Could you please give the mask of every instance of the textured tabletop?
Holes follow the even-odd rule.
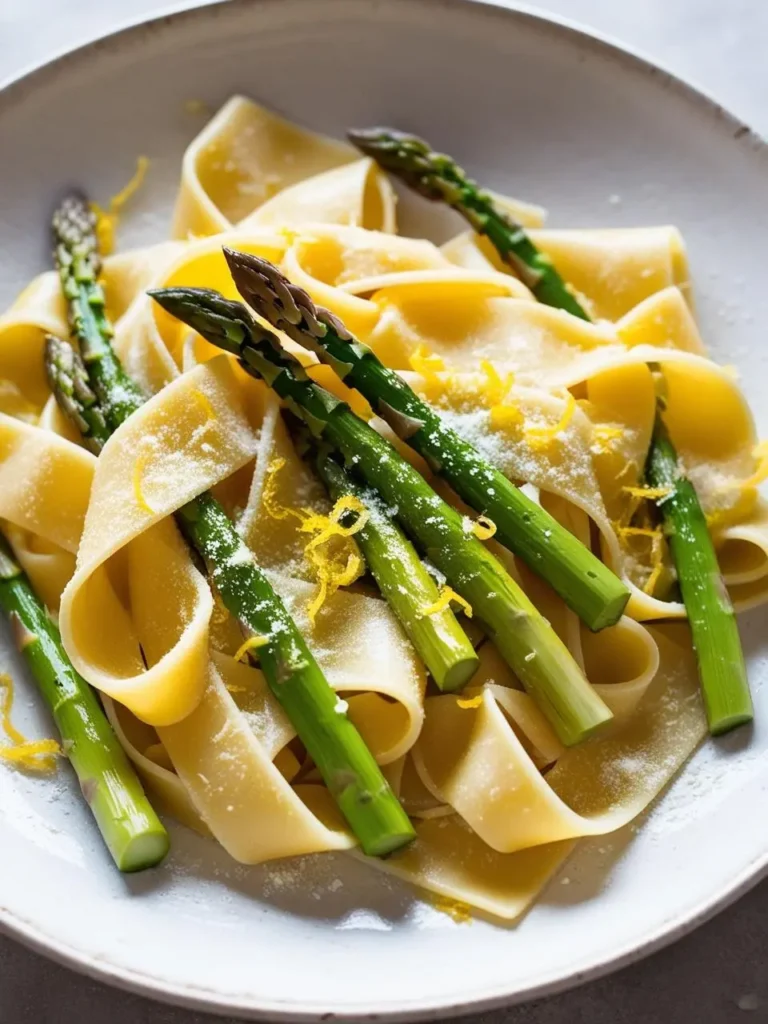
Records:
[[[643,962],[581,989],[519,1008],[466,1018],[474,1024],[684,1024],[728,1024],[768,1021],[768,881],[692,935]],[[759,0],[541,0],[540,9],[579,22],[640,51],[697,84],[763,134],[768,135],[768,65],[765,58],[768,35],[768,2]],[[174,1009],[107,988],[51,963],[0,936],[0,1024],[197,1024],[212,1019],[206,1015]],[[169,8],[165,0],[0,0],[0,79],[122,24]]]

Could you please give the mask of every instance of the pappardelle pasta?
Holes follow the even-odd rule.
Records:
[[[26,622],[1,589],[13,563],[57,623],[72,671],[99,693],[110,724],[155,807],[214,839],[243,864],[333,850],[368,851],[370,864],[440,896],[510,921],[528,908],[580,838],[613,832],[646,810],[704,738],[715,719],[702,642],[690,639],[704,613],[686,588],[685,517],[695,508],[718,556],[706,581],[721,616],[759,604],[768,597],[768,512],[757,490],[768,468],[734,369],[709,360],[694,317],[683,240],[675,227],[573,230],[545,229],[542,208],[466,187],[445,162],[439,188],[401,162],[404,150],[362,157],[356,148],[288,123],[252,101],[235,96],[206,126],[185,152],[171,238],[140,250],[92,257],[87,206],[56,225],[58,267],[34,279],[0,321],[0,520],[11,549],[0,557],[0,604]],[[424,194],[459,208],[471,225],[443,245],[397,234],[396,194],[380,162]],[[669,482],[649,460],[661,423],[675,459]],[[724,729],[750,718],[748,691],[727,711]],[[740,667],[732,660],[717,678],[732,699]],[[497,237],[490,208],[513,233]],[[38,768],[35,749],[15,762]],[[247,605],[251,579],[260,599]],[[137,854],[126,869],[149,865]]]

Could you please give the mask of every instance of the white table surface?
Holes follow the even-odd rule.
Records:
[[[768,886],[768,881],[685,940],[632,967],[570,993],[521,1007],[467,1019],[474,1024],[692,1024],[733,1024],[768,1020]],[[539,8],[587,25],[641,51],[700,86],[768,137],[768,0],[541,0]],[[10,940],[0,937],[0,1024],[205,1024],[209,1016],[164,1006],[85,979],[26,950]],[[0,0],[0,80],[127,22],[168,9],[164,0]]]

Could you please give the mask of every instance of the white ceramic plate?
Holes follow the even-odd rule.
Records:
[[[317,129],[340,135],[348,124],[389,123],[421,132],[458,157],[485,183],[549,206],[554,225],[626,225],[674,221],[688,240],[705,335],[720,360],[738,365],[764,433],[768,423],[764,326],[768,321],[768,160],[764,146],[712,102],[648,63],[571,28],[497,6],[456,0],[252,0],[195,10],[122,32],[35,71],[0,94],[1,306],[46,262],[45,223],[52,201],[64,185],[80,181],[102,198],[123,184],[139,152],[152,157],[151,173],[121,237],[124,246],[164,236],[183,150],[201,124],[184,109],[184,100],[200,98],[214,106],[240,90]],[[215,845],[173,825],[173,856],[160,871],[126,879],[113,871],[68,775],[56,782],[34,781],[0,768],[0,920],[9,933],[80,970],[167,1000],[253,1017],[316,1019],[322,1015],[426,1017],[499,1005],[556,990],[635,959],[691,928],[759,879],[768,864],[768,817],[763,810],[768,777],[768,707],[765,614],[753,614],[742,622],[757,708],[756,728],[705,746],[637,831],[585,843],[520,927],[507,929],[479,921],[464,927],[435,911],[409,888],[339,856],[251,869],[235,865]],[[426,204],[403,203],[411,227],[445,234],[453,221]],[[22,722],[30,728],[48,728],[30,688],[20,703]]]

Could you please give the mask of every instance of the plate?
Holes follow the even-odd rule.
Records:
[[[613,226],[675,222],[688,240],[701,322],[716,358],[740,367],[746,392],[764,432],[768,427],[766,351],[761,325],[768,322],[768,291],[764,283],[768,229],[768,158],[765,146],[712,101],[647,62],[570,27],[528,13],[468,0],[238,0],[154,20],[89,45],[7,86],[0,96],[0,139],[3,155],[0,303],[4,306],[46,262],[44,218],[64,185],[81,181],[95,196],[106,197],[121,187],[141,152],[153,160],[147,183],[123,224],[122,247],[165,236],[183,150],[202,125],[186,101],[198,98],[213,107],[240,91],[315,129],[339,135],[348,124],[383,122],[418,131],[461,159],[482,182],[549,206],[554,225]],[[768,817],[762,811],[768,779],[768,706],[765,613],[753,613],[741,623],[757,704],[756,727],[706,745],[638,828],[583,844],[522,924],[509,929],[483,921],[458,925],[408,888],[348,858],[329,856],[256,868],[237,866],[216,846],[172,824],[173,854],[162,870],[125,878],[113,872],[68,774],[51,783],[0,771],[0,920],[7,931],[35,948],[93,976],[170,1001],[253,1018],[425,1018],[488,1008],[548,993],[620,966],[676,938],[757,881],[768,866]],[[457,222],[430,206],[403,200],[404,229],[444,237]],[[29,731],[50,729],[30,688],[22,692],[18,719]],[[2,632],[2,664],[13,664],[8,635]]]

